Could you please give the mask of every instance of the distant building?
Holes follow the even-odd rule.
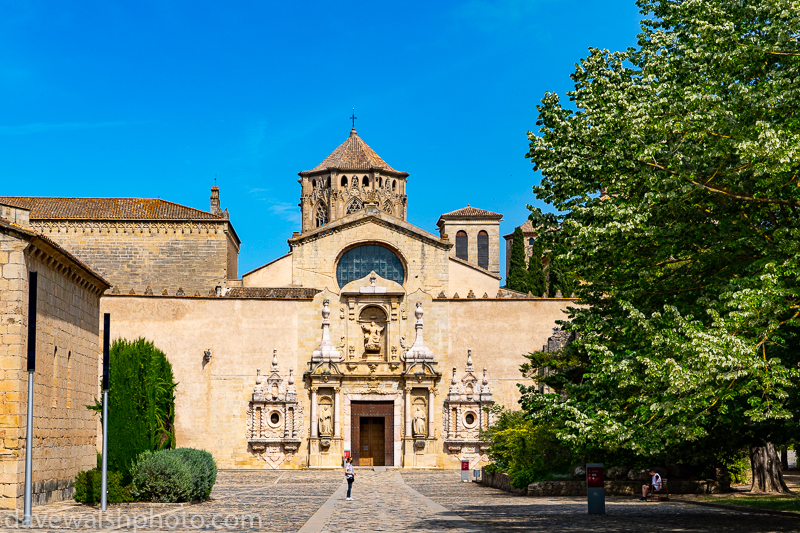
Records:
[[[537,233],[533,227],[531,222],[527,219],[520,227],[524,236],[525,252],[525,258],[526,266],[532,254],[533,245],[537,236]],[[506,242],[506,262],[505,279],[508,279],[510,269],[511,249],[512,249],[514,233],[513,232],[503,236]]]

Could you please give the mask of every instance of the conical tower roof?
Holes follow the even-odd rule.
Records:
[[[300,172],[301,176],[312,174],[332,169],[352,171],[361,171],[378,170],[406,176],[409,174],[395,170],[387,163],[357,135],[356,129],[352,129],[348,138],[319,164],[311,170]]]

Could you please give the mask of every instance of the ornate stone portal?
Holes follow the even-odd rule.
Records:
[[[277,468],[292,457],[298,450],[303,432],[303,410],[297,399],[297,392],[293,375],[293,369],[289,368],[289,376],[285,383],[280,373],[277,358],[277,350],[274,350],[270,374],[264,377],[257,368],[256,384],[247,411],[247,435],[250,452],[267,463],[272,468]]]
[[[446,452],[459,458],[459,460],[482,461],[489,460],[486,456],[487,444],[480,439],[480,432],[493,423],[490,413],[483,409],[494,404],[487,374],[487,369],[483,368],[483,375],[480,381],[475,374],[471,350],[469,350],[464,375],[458,380],[456,366],[452,370],[452,378],[449,392],[443,406],[443,424],[445,429],[444,444]]]

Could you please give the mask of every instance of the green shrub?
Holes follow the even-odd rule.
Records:
[[[513,487],[523,488],[533,481],[552,479],[566,472],[576,456],[562,443],[557,438],[553,428],[535,423],[527,418],[523,411],[508,411],[495,407],[496,421],[482,435],[482,439],[490,443],[488,454],[493,463],[493,469],[507,473]]]
[[[131,481],[130,469],[134,460],[141,452],[172,448],[175,442],[174,431],[174,393],[176,385],[173,377],[172,368],[164,353],[155,347],[153,343],[141,338],[132,342],[122,339],[115,340],[110,351],[110,362],[108,469],[122,473],[126,483]],[[86,407],[102,413],[102,404],[95,399],[95,405]]]
[[[74,486],[75,490],[74,499],[79,502],[94,505],[100,502],[101,497],[102,477],[102,471],[98,468],[87,471],[81,471],[77,476]],[[107,499],[108,503],[120,503],[133,501],[133,498],[128,487],[124,487],[122,481],[122,475],[116,472],[108,472],[107,485]]]
[[[147,501],[169,503],[184,501],[191,501],[194,488],[193,478],[190,466],[181,454],[176,453],[172,450],[161,450],[156,452],[146,451],[139,455],[130,470],[132,479],[131,494],[140,501]]]
[[[180,448],[171,452],[180,456],[189,466],[193,482],[193,488],[190,500],[204,500],[208,499],[212,490],[216,480],[217,468],[214,460],[211,454],[204,450],[200,450],[189,448]]]

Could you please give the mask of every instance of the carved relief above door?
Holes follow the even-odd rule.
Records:
[[[362,358],[369,359],[385,359],[386,353],[387,321],[386,313],[380,308],[375,306],[368,306],[362,310],[359,316],[358,322],[361,329],[363,354]]]

